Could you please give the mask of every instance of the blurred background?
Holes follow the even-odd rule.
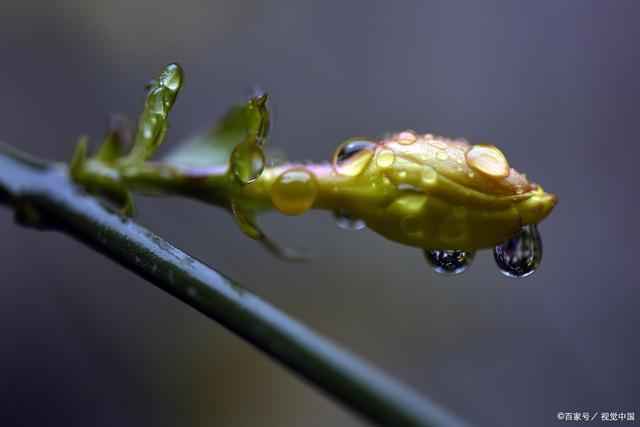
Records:
[[[480,252],[466,274],[451,278],[432,273],[420,250],[389,242],[369,231],[349,232],[339,229],[327,212],[311,212],[299,217],[267,216],[266,224],[283,242],[314,251],[312,264],[287,264],[274,259],[259,245],[242,235],[225,211],[182,199],[139,199],[139,222],[174,244],[215,267],[300,320],[477,425],[554,425],[557,412],[634,411],[640,419],[640,345],[638,338],[640,292],[637,274],[639,148],[640,68],[640,3],[632,1],[441,2],[153,1],[1,1],[0,6],[0,138],[38,156],[67,160],[78,136],[88,134],[94,143],[103,135],[106,113],[116,111],[136,118],[144,95],[143,86],[169,61],[183,64],[187,82],[171,117],[171,126],[163,150],[215,119],[254,83],[269,90],[276,114],[272,145],[286,151],[291,159],[327,160],[343,139],[409,128],[498,145],[516,167],[559,196],[559,205],[541,227],[545,253],[541,269],[528,279],[514,280],[501,276],[489,251]],[[17,227],[8,209],[0,209],[0,425],[156,426],[361,426],[365,423],[215,323],[65,235]]]

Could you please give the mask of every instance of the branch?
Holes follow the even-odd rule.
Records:
[[[233,281],[200,262],[129,219],[108,210],[95,199],[85,194],[70,181],[66,166],[38,161],[0,142],[0,200],[14,208],[17,222],[38,228],[62,230],[109,257],[227,328],[374,423],[398,426],[460,426],[464,423],[403,385],[395,381],[363,361],[328,341]]]

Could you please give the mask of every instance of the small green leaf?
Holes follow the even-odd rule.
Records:
[[[230,160],[231,171],[239,183],[244,186],[254,181],[261,175],[265,165],[265,155],[260,147],[265,143],[269,128],[269,115],[266,104],[267,98],[266,92],[262,92],[251,97],[245,108],[246,132],[246,136],[243,142],[236,146],[231,155]]]
[[[177,64],[170,64],[163,70],[149,86],[148,92],[143,109],[139,118],[137,132],[131,152],[123,160],[123,164],[128,165],[135,164],[150,158],[159,146],[163,139],[168,127],[167,117],[183,84],[183,73],[181,67]]]
[[[249,100],[246,106],[246,112],[247,128],[248,132],[247,137],[247,141],[252,141],[255,145],[260,146],[265,142],[269,131],[270,123],[270,116],[267,105],[267,100],[268,96],[266,92],[258,90]]]
[[[234,148],[243,140],[245,133],[243,114],[243,107],[237,106],[229,110],[217,126],[203,133],[198,134],[187,141],[179,145],[163,159],[167,163],[176,166],[194,167],[195,166],[228,166],[230,155]]]
[[[253,96],[243,104],[235,106],[228,110],[215,128],[200,134],[180,146],[165,158],[166,162],[175,166],[226,166],[233,162],[245,163],[245,167],[239,163],[235,169],[251,170],[251,167],[246,168],[246,164],[255,164],[256,159],[260,157],[257,150],[249,147],[260,147],[265,144],[269,127],[270,116],[267,105],[267,94],[262,91]],[[232,153],[240,144],[245,144],[236,154],[238,155],[235,160],[231,160]],[[240,153],[250,155],[246,160]]]
[[[131,193],[127,191],[124,194],[125,201],[121,209],[121,214],[130,218],[136,216],[135,202]]]
[[[84,169],[85,163],[87,159],[88,145],[88,138],[85,136],[81,136],[78,140],[75,147],[69,166],[70,175],[74,181],[78,182],[81,180]]]
[[[131,147],[133,140],[133,130],[131,122],[123,116],[118,114],[111,114],[107,120],[107,131],[104,139],[95,156],[96,159],[107,163],[111,163],[123,156],[127,149]]]
[[[284,246],[275,240],[260,228],[256,215],[248,207],[233,200],[231,202],[231,210],[236,223],[243,233],[252,239],[260,242],[275,256],[284,261],[293,262],[309,262],[311,258],[308,254],[295,249]]]
[[[236,225],[240,228],[243,233],[252,239],[256,240],[260,240],[262,238],[263,234],[257,226],[256,222],[252,213],[247,213],[241,205],[232,200],[231,203],[231,209]]]

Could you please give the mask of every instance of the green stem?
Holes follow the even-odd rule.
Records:
[[[361,415],[378,424],[404,426],[457,426],[463,423],[426,399],[320,336],[236,283],[178,249],[129,219],[108,210],[93,198],[82,193],[70,180],[65,168],[36,161],[0,143],[0,201],[5,201],[16,210],[16,216],[22,223],[43,228],[56,228],[70,234],[104,254],[216,321],[322,389]]]
[[[90,188],[105,189],[115,186],[134,192],[161,195],[171,194],[191,197],[229,210],[231,198],[250,202],[254,207],[261,206],[261,211],[275,209],[271,197],[273,184],[283,172],[292,169],[303,169],[313,174],[318,184],[317,193],[312,208],[335,211],[338,207],[349,209],[366,204],[374,203],[379,199],[384,198],[386,194],[379,195],[372,186],[362,185],[363,178],[357,177],[347,177],[336,174],[331,164],[317,164],[311,165],[291,163],[265,168],[256,181],[244,187],[239,187],[232,176],[228,172],[227,167],[179,167],[159,162],[148,161],[125,168],[121,168],[116,165],[108,165],[99,160],[89,159],[83,166],[81,182]]]

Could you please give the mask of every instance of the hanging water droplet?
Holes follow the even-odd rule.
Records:
[[[542,242],[541,237],[536,224],[524,226],[518,234],[494,248],[494,258],[501,272],[508,277],[519,278],[530,276],[539,266],[542,258]]]
[[[230,159],[232,172],[237,179],[242,185],[246,185],[256,180],[262,173],[264,169],[266,161],[263,151],[254,144],[245,142],[238,145],[233,151]]]
[[[364,221],[356,217],[350,212],[346,210],[340,210],[334,212],[334,216],[336,220],[337,225],[342,229],[349,230],[360,230],[366,227],[366,225]]]
[[[372,157],[377,144],[371,141],[360,139],[352,139],[346,141],[338,147],[334,155],[333,164],[335,169],[339,174],[349,176],[355,176],[361,173]]]
[[[429,250],[425,249],[424,252],[425,257],[436,273],[447,275],[456,275],[465,271],[472,261],[475,253],[473,251],[457,250]]]
[[[284,214],[291,215],[298,215],[303,213],[310,209],[314,202],[317,196],[318,184],[315,176],[305,169],[299,168],[287,170],[278,177],[271,188],[271,199],[275,207]]]

